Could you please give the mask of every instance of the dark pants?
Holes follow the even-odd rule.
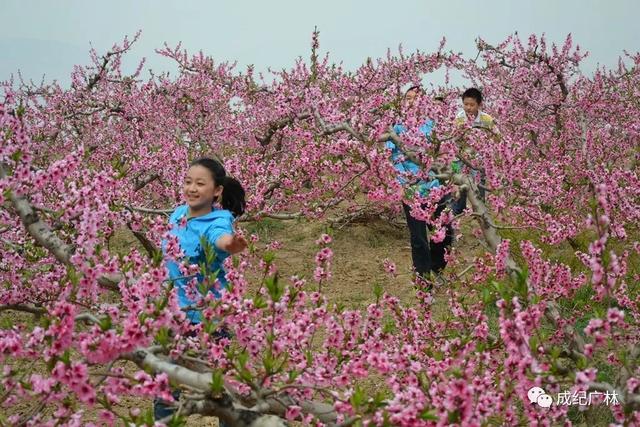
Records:
[[[175,413],[176,409],[172,406],[166,402],[161,399],[154,399],[153,405],[154,419],[157,421],[172,415]],[[215,340],[219,340],[223,338],[231,339],[231,334],[225,329],[220,329],[212,333]],[[181,390],[173,390],[172,395],[175,400],[179,400],[181,394]],[[221,421],[219,423],[219,427],[226,427],[226,424]]]
[[[444,269],[446,265],[445,256],[445,251],[451,244],[453,240],[453,229],[451,225],[446,225],[446,234],[445,238],[442,242],[436,243],[430,240],[428,230],[432,232],[433,226],[428,226],[425,221],[417,220],[410,215],[410,206],[403,203],[404,210],[410,234],[413,266],[416,273],[422,277],[427,277],[430,272],[438,273]],[[451,197],[447,195],[438,202],[438,206],[434,215],[436,219],[447,206]]]

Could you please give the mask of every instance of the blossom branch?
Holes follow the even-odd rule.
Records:
[[[282,403],[273,397],[262,399],[254,392],[247,395],[239,394],[230,384],[225,383],[222,397],[208,397],[201,405],[192,406],[198,410],[200,414],[217,416],[224,420],[226,417],[233,416],[236,421],[241,413],[246,415],[249,408],[254,406],[261,401],[267,404],[259,406],[270,414],[283,418],[288,405],[297,404],[301,407],[303,412],[312,414],[325,423],[335,423],[337,416],[333,406],[321,402],[309,401],[296,402],[290,396],[279,396],[279,400],[283,400]],[[166,373],[171,382],[189,387],[206,395],[210,393],[212,377],[211,373],[200,373],[161,359],[155,355],[152,348],[136,350],[120,357],[123,359],[132,361],[144,369],[149,368],[156,372]],[[222,403],[227,410],[223,410],[218,406]]]
[[[56,235],[48,224],[41,220],[26,197],[17,195],[14,191],[9,191],[9,198],[14,208],[18,214],[29,235],[41,246],[48,250],[58,261],[67,266],[71,266],[71,257],[74,252],[73,246],[67,244]],[[98,279],[98,283],[103,287],[112,290],[117,290],[117,284],[122,280],[123,276],[119,274],[103,275]],[[3,163],[0,163],[0,179],[5,179],[7,176]]]

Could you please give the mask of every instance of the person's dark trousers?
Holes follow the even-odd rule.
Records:
[[[446,265],[445,256],[445,250],[451,245],[453,238],[453,229],[450,224],[446,226],[446,234],[445,238],[442,242],[436,243],[430,241],[428,231],[432,230],[433,226],[427,226],[426,222],[413,218],[410,213],[411,208],[407,204],[403,203],[404,212],[409,230],[412,253],[413,266],[416,273],[423,278],[428,276],[431,271],[437,273],[444,269]],[[437,218],[446,207],[450,199],[449,194],[440,200],[434,215]]]
[[[483,172],[481,175],[479,190],[478,193],[480,199],[484,204],[485,200],[486,191],[484,187],[486,186],[486,176]]]
[[[459,215],[463,212],[466,207],[467,199],[467,190],[462,190],[458,198],[453,200],[452,203],[452,210],[454,214],[455,215]]]
[[[411,216],[410,212],[411,208],[407,204],[403,203],[403,206],[406,219],[410,234],[410,241],[412,253],[412,259],[414,270],[419,276],[424,277],[428,275],[432,268],[430,244],[426,222],[417,219]]]
[[[431,255],[432,269],[435,273],[439,273],[446,267],[447,263],[445,259],[445,255],[446,249],[450,247],[453,241],[453,228],[451,224],[447,224],[445,227],[446,232],[445,237],[442,242],[435,243],[430,240]],[[433,217],[437,218],[441,215],[442,211],[450,205],[451,199],[451,195],[446,195],[439,202]],[[430,231],[434,228],[433,227],[429,227]]]
[[[161,399],[155,398],[153,404],[154,420],[157,421],[161,420],[174,414],[177,409],[170,404]],[[216,341],[225,338],[230,339],[232,336],[226,329],[222,328],[215,331],[212,335]],[[171,394],[176,401],[180,399],[181,391],[179,390],[173,390]],[[219,420],[219,427],[227,427],[225,423]]]

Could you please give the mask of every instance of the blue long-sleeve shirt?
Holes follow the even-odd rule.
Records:
[[[173,226],[170,233],[178,238],[180,246],[185,255],[185,260],[190,264],[199,264],[206,263],[205,251],[201,243],[202,238],[215,250],[215,260],[207,267],[209,272],[218,271],[217,278],[222,288],[226,287],[227,283],[223,266],[223,262],[230,254],[218,248],[214,245],[223,234],[233,234],[233,225],[234,218],[230,211],[222,209],[216,209],[205,215],[189,218],[184,227],[180,227],[181,219],[188,214],[188,205],[183,205],[176,208],[170,217],[169,222]],[[186,290],[187,284],[194,276],[184,276],[181,272],[178,264],[173,261],[167,261],[166,264],[170,277],[178,291],[178,300],[180,307],[188,307],[196,303],[188,297]],[[202,320],[199,311],[191,310],[186,313],[191,322],[198,323]],[[204,278],[199,272],[196,276],[198,282],[202,282]],[[212,290],[216,297],[220,296],[217,291]],[[165,249],[166,243],[163,241],[163,252]]]
[[[396,170],[400,172],[397,176],[397,181],[402,185],[411,184],[419,194],[424,197],[428,195],[430,189],[440,186],[440,181],[436,178],[426,181],[422,179],[415,180],[415,182],[409,181],[411,175],[417,176],[421,169],[419,165],[406,158],[405,154],[400,150],[392,140],[387,140],[384,146],[391,150],[391,159]],[[419,127],[420,132],[429,138],[434,126],[434,120],[429,120]],[[406,127],[401,124],[397,124],[392,127],[396,134],[400,135],[406,132]],[[433,171],[429,171],[430,176],[434,175]]]

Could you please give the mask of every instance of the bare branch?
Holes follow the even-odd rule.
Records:
[[[539,227],[535,226],[506,226],[498,225],[492,222],[490,218],[485,218],[481,215],[477,213],[473,212],[475,213],[470,214],[475,217],[478,217],[487,222],[491,227],[496,229],[499,230],[519,230],[534,229],[543,230]]]
[[[161,359],[153,353],[152,348],[142,349],[120,356],[123,359],[132,361],[145,370],[149,368],[156,372],[165,372],[172,383],[183,385],[207,395],[210,393],[212,377],[211,373],[200,373]],[[225,383],[225,390],[221,396],[211,397],[194,406],[184,407],[193,413],[198,413],[208,415],[215,415],[223,420],[230,420],[230,425],[246,425],[238,423],[241,416],[252,416],[256,413],[245,408],[253,407],[261,401],[254,391],[248,395],[238,393],[232,385]],[[291,397],[284,395],[277,399],[273,397],[263,399],[266,405],[260,405],[264,412],[283,418],[288,406],[295,404],[299,405],[304,413],[311,413],[324,423],[335,423],[337,415],[332,405],[314,401],[294,401]]]
[[[298,114],[300,115],[291,116],[280,119],[270,123],[264,135],[262,136],[255,136],[255,139],[264,147],[270,144],[273,137],[279,130],[283,129],[294,122],[296,120],[304,120],[310,117],[310,114]]]
[[[145,187],[147,185],[160,178],[160,174],[154,173],[143,179],[136,182],[135,184],[134,191],[138,191]]]
[[[16,311],[24,312],[33,314],[37,316],[41,315],[47,312],[47,310],[41,307],[27,305],[21,304],[6,304],[4,305],[0,305],[0,312],[9,310]]]
[[[291,220],[300,218],[303,216],[302,212],[288,213],[267,213],[261,212],[251,216],[244,216],[244,215],[237,220],[239,222],[250,222],[258,220],[264,218],[269,218],[281,220]]]
[[[322,118],[317,110],[314,112],[314,116],[317,122],[319,123],[322,130],[322,136],[330,135],[338,132],[345,131],[352,135],[356,139],[361,141],[366,142],[366,138],[354,130],[350,124],[346,121],[333,125],[327,125],[323,118]]]
[[[151,240],[142,232],[133,230],[131,223],[127,223],[127,226],[132,233],[144,248],[147,253],[152,258],[159,250]]]
[[[85,312],[75,316],[75,321],[78,322],[85,322],[91,324],[100,324],[100,320],[94,315],[91,313]]]
[[[91,91],[96,84],[101,80],[106,69],[111,59],[111,57],[126,52],[131,46],[121,49],[108,52],[102,57],[103,61],[98,70],[89,80],[87,85],[85,89],[87,91]]]
[[[174,209],[155,209],[140,207],[130,206],[126,206],[125,208],[131,211],[133,211],[150,214],[158,215],[162,215],[169,216],[172,212],[173,214]]]

